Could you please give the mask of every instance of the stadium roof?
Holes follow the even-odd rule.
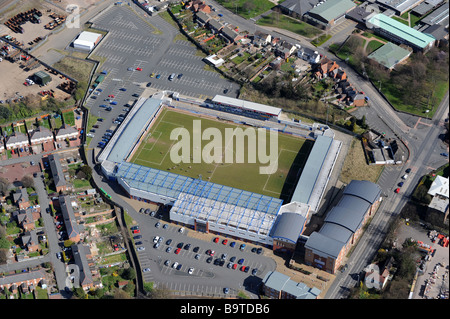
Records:
[[[405,40],[411,44],[420,48],[426,48],[430,43],[436,41],[432,36],[425,34],[410,27],[383,14],[376,14],[369,19],[367,23],[371,24],[377,28],[380,28],[396,36]]]
[[[297,213],[284,213],[279,215],[275,224],[273,233],[271,237],[274,238],[280,238],[295,244],[297,241],[303,230],[303,227],[306,221],[305,216]]]
[[[212,102],[220,104],[228,105],[254,111],[265,113],[277,116],[281,113],[281,109],[279,108],[253,102],[229,97],[220,95],[216,95],[212,100]]]
[[[320,4],[309,11],[308,13],[314,14],[321,17],[325,20],[329,22],[342,15],[352,8],[356,6],[354,2],[350,0],[329,0],[321,4]]]
[[[121,179],[130,187],[139,191],[148,192],[177,199],[181,193],[198,197],[199,198],[208,199],[262,212],[273,215],[277,215],[283,201],[275,198],[206,181],[147,167],[142,166],[127,162],[122,162],[117,166],[116,177]],[[190,199],[186,197],[186,202]]]
[[[345,195],[347,194],[355,196],[365,200],[371,204],[375,203],[378,200],[381,193],[381,189],[378,185],[366,180],[352,180],[345,189],[343,193]]]
[[[162,101],[159,99],[149,98],[148,100],[140,99],[137,103],[131,110],[131,111],[115,133],[110,141],[104,149],[99,158],[99,161],[107,160],[113,162],[119,163],[126,159],[126,158],[131,151],[137,141],[146,129],[150,122],[154,117]]]
[[[314,187],[320,174],[323,164],[327,156],[329,150],[333,141],[332,137],[323,136],[319,135],[316,140],[310,153],[309,156],[293,194],[291,201],[295,201],[307,204],[309,201],[313,192]]]
[[[312,250],[332,257],[337,258],[341,250],[345,245],[345,243],[338,240],[333,239],[318,232],[313,232],[305,244],[305,248],[308,248]]]
[[[388,42],[370,54],[370,55],[367,57],[376,61],[387,68],[390,69],[394,68],[396,64],[408,57],[411,53],[411,52],[396,45],[390,42]]]

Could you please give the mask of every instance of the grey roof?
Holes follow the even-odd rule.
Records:
[[[43,280],[46,276],[46,272],[42,269],[41,270],[25,272],[21,272],[13,275],[3,276],[5,277],[0,277],[0,286],[5,285],[16,283],[25,282],[33,280],[42,278]]]
[[[379,0],[375,1],[377,2],[384,5],[385,6],[398,11],[403,12],[410,9],[412,7],[416,5],[416,3],[420,2],[422,0]]]
[[[290,277],[281,273],[276,271],[273,271],[266,274],[263,280],[264,285],[274,290],[279,291],[283,291],[288,293],[294,296],[298,299],[316,299],[321,292],[322,291],[316,288],[309,288],[306,284],[302,283],[298,283],[291,280]]]
[[[279,6],[297,14],[301,16],[312,9],[316,4],[320,2],[320,0],[287,0],[279,4]]]
[[[56,134],[57,137],[63,135],[70,134],[74,134],[72,133],[78,132],[75,128],[69,125],[63,124],[58,130]]]
[[[228,38],[234,41],[235,38],[239,36],[239,33],[232,29],[227,26],[228,27],[224,27],[221,32]]]
[[[393,68],[396,64],[408,57],[412,53],[405,49],[390,42],[388,42],[370,54],[368,58],[376,61],[384,66],[389,69]]]
[[[381,193],[381,189],[378,185],[369,181],[353,180],[346,186],[343,194],[348,194],[359,197],[367,201],[371,204],[375,203],[379,198]]]
[[[208,14],[201,11],[197,11],[199,12],[195,13],[196,17],[204,23],[208,22],[212,17]]]
[[[352,232],[356,232],[360,225],[366,212],[367,211],[362,211],[354,209],[350,207],[334,206],[330,211],[325,219],[325,222],[333,223],[344,227]]]
[[[436,9],[429,14],[420,21],[422,23],[431,25],[436,24],[440,24],[446,20],[449,16],[449,3],[447,2]]]
[[[26,188],[21,188],[17,190],[16,190],[14,194],[13,195],[13,200],[16,202],[28,202],[29,200],[28,194]]]
[[[225,27],[224,26],[220,21],[214,19],[210,19],[212,20],[209,20],[208,24],[215,29],[218,30],[221,28]]]
[[[110,161],[118,163],[122,162],[134,146],[137,139],[140,137],[154,117],[161,104],[162,100],[153,98],[148,98],[138,109],[136,104],[116,132],[111,140],[108,144],[111,148],[105,148],[107,155],[106,159]]]
[[[48,128],[41,126],[35,130],[31,133],[31,140],[39,139],[44,138],[53,137],[52,133]]]
[[[291,201],[295,201],[307,204],[311,196],[320,173],[322,167],[332,143],[333,139],[330,137],[319,135],[317,138],[309,155],[306,163],[304,167],[299,180],[293,194]]]
[[[331,238],[324,235],[318,232],[313,232],[310,236],[305,244],[305,248],[308,248],[316,252],[327,255],[332,257],[337,258],[342,249],[345,245],[345,243]]]
[[[23,133],[19,132],[14,132],[6,138],[6,144],[18,143],[28,141],[28,140],[27,136]]]
[[[299,214],[295,213],[284,213],[279,215],[275,223],[274,227],[274,231],[271,238],[277,238],[284,239],[291,242],[295,244],[303,230],[303,227],[306,221],[305,217]]]
[[[73,237],[80,233],[78,227],[73,210],[71,203],[70,197],[68,196],[59,196],[59,201],[62,214],[67,233],[69,238]]]
[[[356,6],[354,2],[350,0],[329,0],[312,9],[307,13],[310,15],[316,15],[329,22],[337,18]]]
[[[321,228],[319,232],[320,234],[325,236],[331,239],[337,240],[340,242],[347,244],[353,234],[353,232],[346,228],[341,226],[341,225],[336,224],[329,222],[331,223],[325,223]]]
[[[219,95],[215,95],[211,102],[224,105],[230,105],[236,107],[259,112],[270,114],[278,117],[281,113],[281,108],[266,105],[245,100]]]
[[[92,275],[87,260],[85,247],[81,244],[75,244],[71,246],[75,263],[78,267],[79,271],[79,276],[80,274],[79,281],[80,285],[85,285],[94,283],[93,282]]]
[[[66,184],[66,180],[65,180],[60,161],[59,155],[57,154],[50,154],[48,157],[50,167],[55,185],[56,187],[65,186]]]

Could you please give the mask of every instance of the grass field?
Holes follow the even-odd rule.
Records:
[[[170,109],[165,109],[154,123],[149,132],[143,139],[130,161],[136,164],[171,172],[189,177],[198,178],[216,183],[278,198],[287,199],[293,191],[297,177],[304,166],[314,142],[280,133],[278,135],[278,169],[272,175],[260,174],[259,168],[268,164],[259,162],[256,155],[256,163],[248,163],[248,152],[245,155],[243,163],[236,163],[235,156],[233,163],[214,163],[205,163],[202,158],[201,163],[193,163],[193,142],[191,137],[191,159],[190,163],[173,164],[170,155],[170,150],[177,141],[171,140],[170,135],[173,129],[186,128],[192,134],[194,125],[193,120],[201,120],[201,128],[204,133],[205,128],[213,127],[219,129],[223,138],[226,128],[235,128],[239,127],[244,130],[249,127],[227,122],[223,122],[207,118],[202,118]],[[218,150],[214,149],[211,153],[217,152],[221,159],[225,151],[231,151],[235,154],[236,142],[232,143],[222,140],[222,148]],[[211,141],[201,141],[200,152]],[[269,154],[270,148],[267,141],[266,154]],[[248,143],[245,138],[246,151],[248,151]],[[269,132],[265,132],[268,140]]]

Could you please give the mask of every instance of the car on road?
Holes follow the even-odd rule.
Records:
[[[175,254],[179,254],[181,250],[181,248],[177,248],[175,251]]]
[[[395,193],[399,193],[400,192],[400,188],[397,188],[395,191]]]
[[[159,73],[157,76],[156,74],[156,79],[160,79],[161,77],[161,75]]]
[[[219,13],[218,15],[219,17],[223,17],[223,14]]]
[[[61,260],[62,256],[60,252],[57,252],[56,254],[57,258]]]
[[[144,268],[143,271],[144,273],[147,272],[151,271],[150,268]]]

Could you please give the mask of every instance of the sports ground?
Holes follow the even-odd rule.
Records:
[[[309,140],[278,132],[278,169],[272,174],[260,174],[260,166],[267,166],[267,163],[260,163],[257,155],[255,163],[248,163],[248,154],[245,154],[245,163],[224,163],[224,159],[217,163],[206,163],[203,156],[200,163],[191,162],[175,164],[171,159],[170,150],[178,141],[170,139],[171,132],[184,128],[191,133],[191,159],[193,152],[200,152],[210,141],[205,140],[201,141],[199,149],[194,149],[193,134],[194,120],[201,120],[201,129],[216,128],[225,136],[225,128],[235,129],[241,127],[244,131],[248,126],[240,125],[230,122],[221,121],[211,118],[168,108],[165,108],[152,125],[147,135],[142,138],[138,148],[134,153],[130,161],[136,164],[208,181],[277,198],[288,199],[296,186],[297,179],[306,162],[314,142]],[[211,155],[215,152],[222,153],[231,151],[235,152],[237,143],[229,143],[224,140],[222,150],[212,150]],[[267,142],[266,153],[270,152],[269,142]],[[266,130],[267,141],[269,141],[269,134]]]

